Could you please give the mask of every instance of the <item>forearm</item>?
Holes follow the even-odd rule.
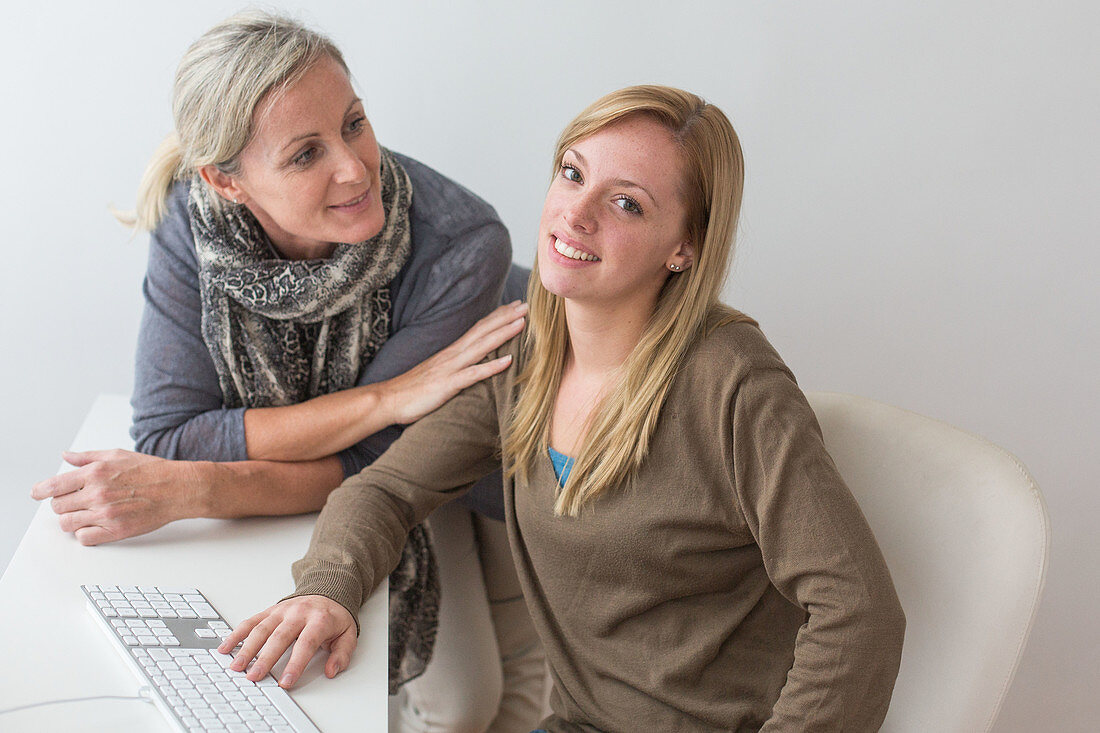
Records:
[[[245,437],[249,459],[265,461],[312,461],[332,455],[353,445],[393,423],[393,417],[383,398],[386,387],[384,383],[361,386],[317,397],[302,403],[283,407],[257,408],[246,410],[244,414]]]
[[[318,518],[306,557],[294,563],[292,570],[296,585],[294,595],[323,595],[339,603],[356,616],[360,607],[379,582],[391,572],[397,563],[408,532],[415,520],[410,513],[408,505],[381,491],[366,478],[365,473],[351,478],[334,491]]]
[[[318,460],[295,462],[287,462],[254,460],[222,463],[203,462],[195,464],[197,479],[192,516],[219,518],[234,518],[262,515],[286,515],[317,511],[323,507],[328,496],[344,479],[340,460],[333,455]]]

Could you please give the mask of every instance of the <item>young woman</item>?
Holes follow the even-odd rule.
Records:
[[[380,455],[404,426],[430,412],[465,387],[507,366],[509,356],[481,363],[484,356],[521,330],[525,308],[517,299],[473,325],[506,295],[510,302],[526,288],[526,272],[509,269],[510,247],[507,232],[489,205],[430,168],[378,145],[339,50],[326,38],[284,18],[252,11],[229,19],[206,33],[186,53],[177,72],[173,105],[176,128],[157,153],[142,182],[136,224],[152,231],[136,372],[133,435],[140,453],[113,451],[68,455],[78,469],[36,485],[35,498],[51,497],[62,528],[89,545],[144,533],[176,519],[300,513],[319,510],[332,489]],[[477,540],[469,511],[449,507],[413,531],[391,583],[391,687],[414,680],[400,691],[398,730],[513,731],[537,722],[545,679],[543,659],[510,562],[493,561],[483,572],[477,557],[508,557],[503,521],[477,520]],[[472,506],[503,518],[500,477],[479,483]]]
[[[694,95],[668,87],[642,86],[611,93],[585,110],[562,133],[541,221],[527,332],[501,349],[514,358],[507,370],[469,389],[413,426],[374,464],[330,494],[306,557],[294,565],[296,595],[243,622],[222,644],[222,652],[243,644],[232,665],[257,679],[298,639],[280,683],[290,687],[319,646],[330,650],[325,672],[331,676],[347,666],[355,643],[354,611],[395,563],[412,522],[455,496],[459,487],[504,460],[506,519],[519,578],[553,672],[552,715],[541,724],[548,731],[875,730],[884,718],[899,665],[904,619],[885,564],[865,520],[825,450],[816,420],[793,377],[752,320],[718,303],[741,202],[742,160],[736,134],[721,111]]]

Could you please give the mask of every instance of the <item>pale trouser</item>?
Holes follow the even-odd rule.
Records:
[[[536,726],[541,717],[546,686],[545,660],[518,584],[503,522],[485,519],[452,502],[435,511],[428,520],[440,576],[441,597],[439,627],[432,658],[423,675],[403,686],[397,695],[390,698],[389,730],[402,733],[525,733]]]

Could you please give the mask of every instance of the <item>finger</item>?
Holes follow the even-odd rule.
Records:
[[[247,619],[236,626],[217,648],[220,653],[228,654],[251,633],[255,626],[263,620],[269,615],[270,609],[268,609]]]
[[[64,460],[72,465],[80,467],[96,461],[104,461],[117,456],[120,451],[114,450],[93,450],[79,452],[65,451],[61,454]]]
[[[519,300],[512,303],[500,306],[472,326],[463,336],[454,343],[455,347],[462,348],[488,333],[525,315],[527,311],[527,305]]]
[[[474,338],[461,345],[461,350],[457,342],[445,356],[451,359],[451,366],[456,370],[478,363],[493,351],[522,331],[524,324],[524,317],[519,317],[501,324],[492,329],[479,334]]]
[[[271,634],[279,624],[279,620],[272,614],[254,626],[244,639],[240,650],[234,657],[229,667],[236,671],[243,671],[250,661],[251,662],[266,642]]]
[[[33,499],[40,500],[51,497],[64,495],[77,491],[83,487],[87,477],[84,471],[76,470],[53,476],[36,483],[32,488],[31,495]]]
[[[59,518],[59,526],[62,531],[70,533],[76,532],[82,528],[87,527],[97,526],[97,518],[94,512],[89,510],[81,510],[60,514]]]
[[[524,317],[527,313],[527,307],[526,303],[519,302],[499,307],[476,324],[469,333],[480,335],[494,331]]]
[[[305,627],[305,623],[296,620],[284,619],[270,636],[256,655],[255,660],[247,675],[249,680],[258,681],[268,674],[283,655],[299,638]]]
[[[308,624],[302,631],[294,643],[294,647],[289,660],[279,681],[281,687],[288,689],[292,687],[301,675],[321,644],[323,639]]]
[[[456,384],[458,391],[498,373],[504,370],[511,364],[512,356],[508,354],[502,357],[486,362],[482,362],[466,368],[456,374]]]
[[[74,536],[82,545],[91,546],[107,543],[118,539],[114,533],[100,526],[87,526],[74,531]]]
[[[93,494],[97,492],[76,490],[68,493],[55,496],[50,501],[52,510],[59,515],[62,514],[84,510],[91,510],[96,504]]]
[[[330,655],[325,667],[325,673],[327,677],[331,678],[348,667],[352,653],[357,643],[354,624],[344,632],[330,645]]]

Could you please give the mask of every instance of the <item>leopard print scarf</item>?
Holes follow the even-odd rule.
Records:
[[[355,386],[362,366],[370,362],[389,335],[391,306],[389,284],[409,258],[411,249],[410,210],[413,189],[407,173],[391,152],[381,147],[381,197],[386,218],[382,231],[367,242],[338,245],[329,259],[287,261],[276,252],[256,219],[245,206],[221,202],[197,177],[191,184],[188,208],[199,261],[202,334],[214,362],[226,408],[286,406]],[[398,566],[390,578],[390,694],[403,683],[422,674],[431,656],[438,621],[439,587],[437,570],[427,528],[420,524],[411,531]]]

